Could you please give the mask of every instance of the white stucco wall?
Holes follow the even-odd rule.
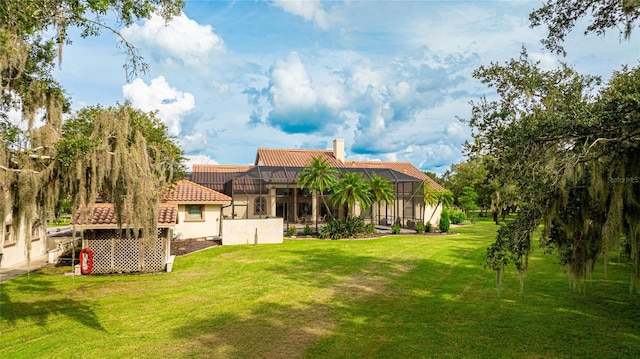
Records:
[[[217,204],[208,204],[204,205],[203,218],[202,220],[185,220],[186,216],[186,207],[192,204],[178,204],[178,222],[175,226],[174,231],[174,235],[182,234],[183,239],[217,236],[220,236],[220,215],[221,205]]]
[[[431,217],[431,223],[433,228],[435,228],[439,226],[440,218],[442,211],[442,205],[438,205],[438,206],[434,208],[433,206],[426,206],[424,216],[425,220],[425,224]],[[435,209],[435,214],[434,212]]]
[[[3,269],[4,268],[21,263],[26,263],[27,259],[27,241],[30,241],[31,245],[30,258],[36,258],[46,254],[46,240],[45,235],[46,231],[41,226],[38,237],[31,238],[31,232],[27,230],[23,221],[23,225],[18,228],[14,228],[14,233],[12,234],[17,240],[12,243],[5,243],[4,223],[2,230],[0,228],[0,243],[3,256],[0,265]],[[5,223],[9,223],[12,217],[8,216]],[[30,237],[25,241],[25,236]]]
[[[224,219],[222,227],[222,245],[254,244],[256,241],[256,232],[257,234],[257,244],[268,244],[283,243],[283,218],[271,218],[267,219]]]

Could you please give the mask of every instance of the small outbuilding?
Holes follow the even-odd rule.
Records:
[[[91,217],[84,221],[75,223],[76,227],[83,232],[83,248],[89,248],[92,253],[92,268],[91,273],[99,274],[145,272],[155,272],[164,271],[170,258],[170,242],[177,219],[178,206],[174,204],[162,203],[159,206],[157,228],[157,236],[135,238],[130,231],[125,229],[119,230],[117,226],[117,219],[113,203],[95,203]]]

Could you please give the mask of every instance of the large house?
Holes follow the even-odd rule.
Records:
[[[223,218],[250,218],[282,217],[285,225],[298,224],[316,224],[328,220],[328,212],[321,195],[312,190],[299,188],[297,184],[298,175],[303,168],[307,167],[314,157],[320,157],[341,172],[350,171],[360,173],[366,178],[374,173],[390,180],[396,191],[396,200],[392,203],[375,204],[365,210],[358,209],[357,213],[367,221],[380,225],[390,225],[394,223],[410,228],[418,222],[430,221],[435,226],[439,221],[441,209],[426,206],[424,202],[424,186],[428,186],[436,190],[442,190],[441,186],[409,162],[351,161],[345,159],[344,140],[335,139],[331,150],[272,149],[266,148],[258,148],[254,165],[194,165],[190,180],[203,186],[225,194],[232,198],[231,205],[222,209]],[[339,219],[347,214],[344,208],[334,208],[330,212]]]

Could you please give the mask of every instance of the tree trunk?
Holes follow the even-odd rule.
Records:
[[[323,203],[325,206],[329,215],[332,220],[335,220],[335,217],[334,217],[330,208],[327,203],[325,198],[323,194],[321,194],[321,196]]]
[[[438,207],[439,207],[440,203],[441,202],[438,202],[433,211],[430,217],[428,222],[431,223],[431,221],[436,212]]]

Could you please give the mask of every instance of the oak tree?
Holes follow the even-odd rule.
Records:
[[[132,214],[131,223],[142,223],[152,229],[147,210],[158,197],[149,190],[171,177],[166,170],[159,170],[157,166],[165,167],[173,165],[161,162],[167,159],[147,146],[154,141],[144,135],[154,136],[155,131],[143,131],[136,124],[136,119],[143,115],[125,106],[109,109],[93,109],[95,116],[85,124],[92,127],[90,136],[74,138],[71,132],[63,133],[63,113],[68,112],[70,100],[53,74],[53,68],[62,62],[62,48],[72,43],[68,33],[71,28],[79,28],[82,37],[97,36],[103,31],[109,31],[119,36],[121,47],[128,57],[124,66],[128,77],[145,70],[146,66],[134,47],[119,34],[118,29],[157,12],[167,20],[180,13],[183,0],[3,0],[0,4],[0,142],[0,217],[3,221],[11,213],[14,227],[30,228],[39,217],[41,226],[53,211],[60,195],[71,195],[75,204],[91,204],[100,189],[104,191],[108,183],[114,190],[109,199],[117,202],[125,199],[132,201],[132,208],[141,208]],[[19,120],[11,119],[8,114],[13,110],[19,112]],[[65,188],[70,192],[66,193],[59,188]]]

